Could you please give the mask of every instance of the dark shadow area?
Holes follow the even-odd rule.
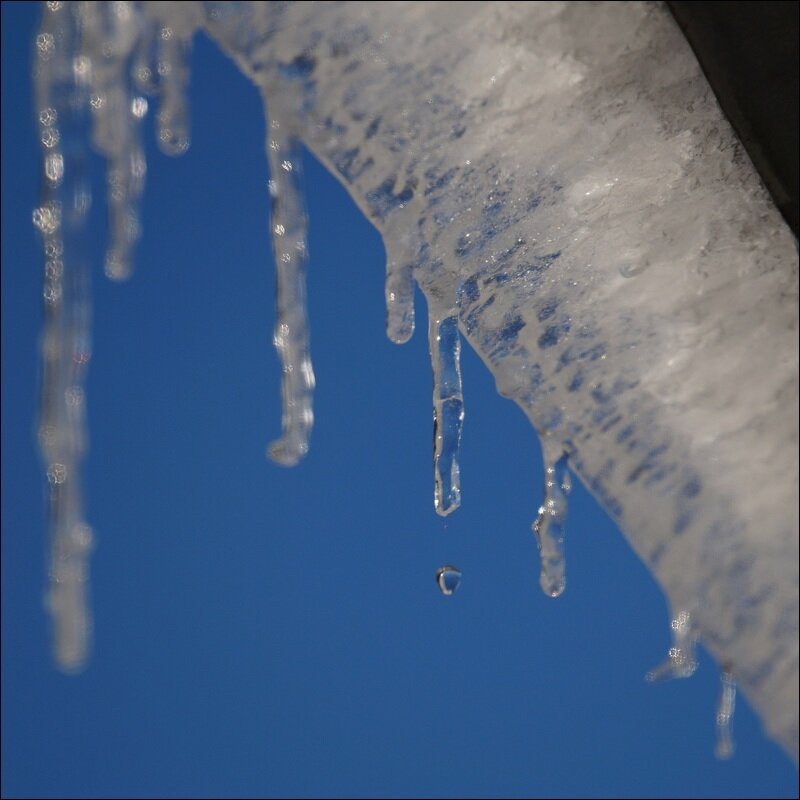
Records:
[[[690,43],[721,106],[743,143],[778,207],[797,237],[798,233],[798,2],[748,2],[690,2],[683,0],[666,3]]]

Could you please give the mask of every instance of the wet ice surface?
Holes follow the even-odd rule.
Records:
[[[203,27],[280,108],[277,117],[328,165],[383,235],[387,248],[387,334],[400,343],[413,331],[413,276],[427,298],[432,316],[455,309],[459,330],[492,370],[500,391],[520,405],[536,428],[566,451],[570,468],[606,507],[663,586],[673,608],[692,608],[697,633],[721,663],[729,663],[772,734],[796,754],[797,733],[797,259],[795,243],[719,110],[688,46],[663,7],[637,3],[468,3],[454,16],[448,3],[326,4],[163,3],[140,6],[123,2],[94,7],[49,2],[38,44],[39,111],[91,108],[96,140],[108,159],[111,232],[107,272],[124,278],[138,231],[135,207],[145,170],[137,139],[146,91],[155,91],[161,147],[176,154],[188,146],[185,51],[194,28]],[[43,428],[44,464],[67,470],[53,501],[54,564],[86,565],[72,533],[83,525],[79,485],[82,418],[67,401],[67,387],[81,388],[88,327],[87,287],[66,222],[79,230],[84,207],[79,149],[59,145],[81,137],[44,120],[41,132],[46,191],[36,219],[46,252]],[[312,420],[307,333],[295,325],[284,353],[284,434],[277,454],[301,455]],[[88,630],[82,597],[86,570],[55,570],[53,612],[57,632]],[[435,471],[440,512],[458,505],[457,414],[442,442]],[[297,320],[303,271],[291,268],[284,283],[295,290],[286,312]],[[461,388],[439,393],[440,419]]]

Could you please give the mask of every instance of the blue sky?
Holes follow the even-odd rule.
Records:
[[[286,470],[264,459],[265,446],[280,432],[279,367],[270,343],[274,317],[262,113],[257,92],[204,36],[196,39],[192,80],[193,146],[177,161],[157,153],[148,121],[148,178],[135,275],[126,285],[111,284],[101,274],[105,216],[100,159],[93,163],[94,352],[88,383],[91,448],[86,466],[88,513],[98,543],[91,563],[96,652],[84,675],[67,678],[52,667],[42,598],[45,572],[45,493],[33,436],[37,403],[41,257],[31,220],[39,173],[29,82],[30,44],[38,14],[36,3],[2,3],[2,796],[577,796],[796,797],[797,773],[789,759],[769,739],[740,693],[735,723],[737,754],[725,764],[712,756],[718,671],[705,653],[693,679],[651,686],[642,679],[669,647],[667,607],[658,587],[612,523],[580,485],[573,491],[567,537],[568,587],[561,599],[547,599],[538,587],[538,558],[530,525],[542,495],[539,442],[520,410],[496,394],[493,379],[470,350],[463,351],[466,415],[462,460],[463,507],[445,521],[434,514],[431,456],[431,376],[426,349],[424,301],[418,296],[418,332],[401,348],[384,338],[383,245],[336,181],[309,157],[306,163],[310,233],[309,305],[318,389],[311,455],[297,468]],[[465,574],[459,592],[446,598],[435,588],[435,569],[451,562]]]

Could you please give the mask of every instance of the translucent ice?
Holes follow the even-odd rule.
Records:
[[[469,341],[493,373],[500,391],[519,405],[539,431],[569,454],[570,468],[603,504],[664,588],[673,609],[691,608],[696,633],[721,663],[735,663],[738,684],[758,709],[770,733],[796,757],[798,742],[798,336],[796,244],[717,105],[693,54],[664,7],[649,3],[464,3],[454,15],[450,3],[48,3],[35,47],[44,193],[34,217],[45,251],[44,389],[40,441],[51,488],[53,559],[51,603],[61,663],[77,665],[85,658],[88,617],[84,603],[87,548],[79,483],[85,444],[83,378],[89,355],[88,271],[79,259],[81,221],[90,206],[81,167],[89,115],[97,143],[108,159],[111,237],[107,271],[117,278],[127,274],[138,229],[135,207],[144,174],[137,134],[147,92],[158,91],[159,140],[173,153],[189,144],[184,51],[198,26],[209,33],[259,87],[291,150],[296,136],[334,172],[383,236],[387,250],[387,332],[394,341],[407,340],[413,328],[413,279],[423,291],[439,327],[431,340]],[[311,421],[312,374],[303,324],[275,334],[284,359],[284,434],[276,454],[288,463],[302,455]],[[457,438],[443,436],[436,469],[440,512],[458,505]],[[299,320],[303,285],[297,249],[287,250],[286,318]],[[439,391],[439,421],[461,392]],[[286,162],[297,164],[293,154],[271,164],[273,182]],[[458,352],[436,346],[432,356],[448,359]],[[450,430],[460,430],[461,411],[452,409]]]

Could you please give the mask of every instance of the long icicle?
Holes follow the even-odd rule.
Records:
[[[52,618],[54,659],[62,670],[73,673],[83,668],[90,653],[92,624],[88,603],[88,558],[93,534],[84,519],[81,467],[87,444],[84,383],[91,352],[90,333],[90,280],[84,236],[86,216],[91,202],[87,174],[87,111],[91,62],[80,54],[80,22],[63,3],[48,3],[37,38],[36,80],[38,123],[43,156],[42,200],[32,218],[42,237],[45,260],[43,292],[44,318],[42,341],[43,375],[38,439],[49,488],[50,569],[46,605]]]
[[[464,413],[460,366],[460,337],[456,313],[451,310],[443,311],[429,304],[429,346],[434,379],[433,396],[433,418],[434,422],[433,451],[434,476],[435,480],[434,503],[436,512],[441,516],[449,515],[460,506],[461,499],[459,453]]]
[[[275,462],[287,466],[295,465],[308,451],[310,434],[313,424],[313,393],[315,382],[309,347],[309,337],[306,304],[307,224],[303,200],[301,152],[297,138],[270,105],[267,126],[267,152],[270,170],[271,226],[273,249],[276,268],[276,319],[274,342],[282,364],[282,393],[283,405],[281,437],[269,446],[268,454]]]
[[[386,270],[385,293],[387,314],[386,321],[386,330],[388,338],[396,344],[402,344],[406,342],[412,337],[415,325],[414,302],[414,287],[413,264],[388,260]]]

